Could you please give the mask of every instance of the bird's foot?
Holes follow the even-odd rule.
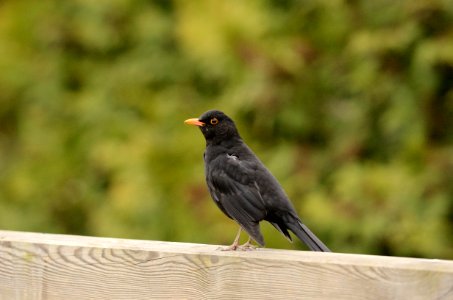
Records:
[[[238,245],[238,250],[245,251],[251,251],[256,249],[257,248],[256,246],[252,244],[251,240],[249,239],[246,243],[239,246]]]
[[[258,247],[254,245],[250,242],[246,242],[246,243],[242,245],[238,245],[237,243],[233,243],[232,245],[225,247],[221,247],[217,248],[217,250],[224,251],[250,251],[258,249],[256,248]]]
[[[237,250],[248,251],[255,250],[258,248],[249,241],[247,242],[242,245],[238,246],[239,249]]]
[[[238,248],[242,247],[240,246],[236,243],[235,245],[235,243],[231,245],[226,247],[221,247],[217,248],[217,250],[224,251],[232,251],[241,250]]]
[[[216,250],[227,251],[232,251],[239,250],[239,240],[242,229],[241,227],[240,227],[236,236],[233,242],[230,246],[226,247],[220,247]]]

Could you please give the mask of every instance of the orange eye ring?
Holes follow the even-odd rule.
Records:
[[[212,118],[210,121],[211,124],[214,125],[218,124],[219,120],[216,118]]]

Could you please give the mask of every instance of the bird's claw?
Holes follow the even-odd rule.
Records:
[[[239,250],[237,249],[241,246],[233,244],[232,245],[225,247],[218,247],[217,250],[224,251],[234,251]]]
[[[258,249],[257,248],[257,247],[253,245],[249,242],[248,242],[244,244],[240,246],[239,245],[240,250],[245,251],[249,251]]]
[[[253,245],[250,243],[246,243],[242,245],[233,244],[229,246],[225,247],[221,247],[217,248],[217,250],[224,251],[251,251],[256,249],[257,247]]]

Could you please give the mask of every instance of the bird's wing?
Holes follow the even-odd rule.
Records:
[[[214,164],[210,169],[208,175],[208,187],[214,199],[222,210],[225,213],[240,224],[244,230],[248,232],[250,236],[260,244],[264,244],[262,236],[259,231],[258,222],[265,218],[266,213],[266,209],[257,184],[254,180],[255,174],[255,170],[252,163],[245,161],[241,161],[235,156],[227,155],[214,162]]]

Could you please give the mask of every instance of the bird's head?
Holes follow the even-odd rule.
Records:
[[[198,126],[206,139],[207,143],[212,143],[216,144],[223,141],[227,141],[233,138],[239,137],[239,135],[233,120],[226,115],[222,112],[217,110],[210,110],[201,115],[199,118],[193,118],[185,120],[184,123],[186,124]]]

